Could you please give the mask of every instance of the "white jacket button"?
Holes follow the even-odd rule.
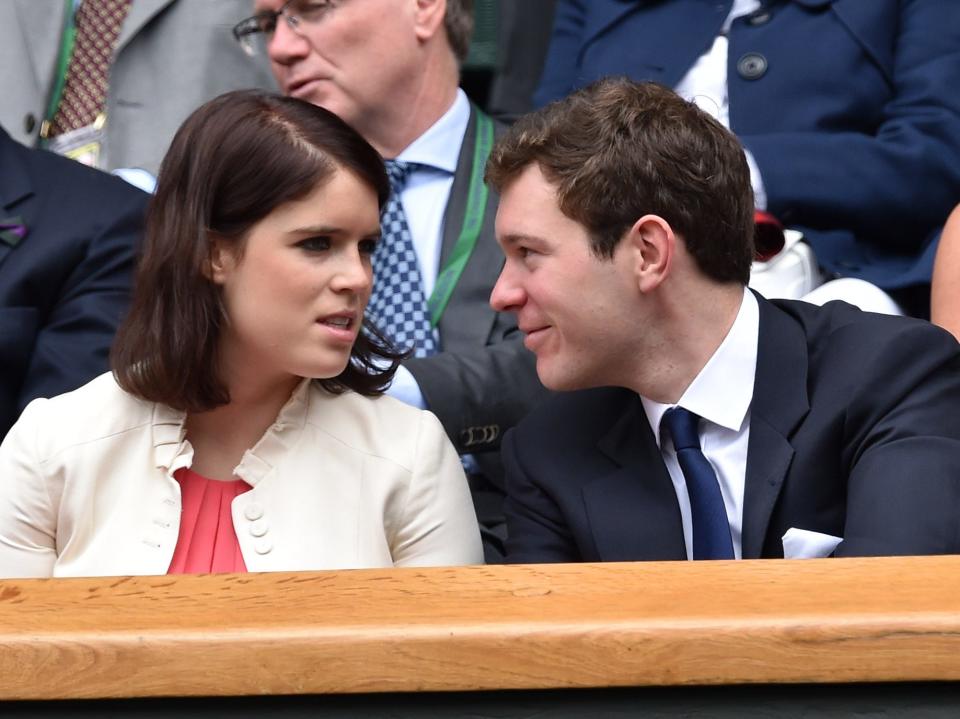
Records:
[[[272,542],[268,539],[260,539],[254,543],[254,549],[257,554],[263,555],[267,554],[272,551]]]
[[[268,532],[268,523],[264,520],[260,520],[255,522],[250,525],[249,530],[250,534],[255,537],[262,537]]]
[[[247,520],[252,521],[260,519],[264,514],[264,509],[262,505],[256,502],[252,502],[244,508],[244,515]]]

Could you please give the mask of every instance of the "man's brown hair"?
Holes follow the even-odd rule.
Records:
[[[486,180],[499,192],[532,163],[537,163],[548,181],[556,185],[559,208],[565,215],[583,224],[591,236],[591,248],[598,257],[610,258],[628,229],[643,215],[654,214],[664,218],[682,239],[702,272],[718,282],[748,283],[753,254],[754,206],[748,166],[739,140],[712,117],[663,86],[652,83],[637,83],[624,78],[609,78],[594,83],[521,119],[496,143],[486,169]]]
[[[239,257],[250,228],[282,204],[304,197],[342,171],[348,171],[375,190],[381,210],[389,194],[389,183],[381,157],[361,136],[332,113],[301,100],[252,90],[226,93],[200,107],[181,125],[160,167],[156,193],[148,208],[144,242],[137,270],[130,312],[118,331],[110,359],[118,384],[133,395],[189,412],[205,411],[230,402],[229,392],[220,375],[219,354],[221,334],[227,322],[220,287],[209,278],[213,237],[232,246]],[[365,322],[344,371],[336,377],[316,380],[334,394],[349,389],[368,395],[380,394],[391,380],[398,358],[377,330]]]
[[[459,62],[463,63],[467,56],[474,27],[474,0],[447,0],[444,23],[448,41]]]

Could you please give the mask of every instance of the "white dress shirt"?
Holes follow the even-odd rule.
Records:
[[[745,478],[749,437],[750,414],[757,357],[759,322],[759,306],[753,294],[745,289],[742,303],[736,319],[724,340],[684,393],[677,404],[701,417],[700,438],[703,453],[717,474],[731,532],[735,557],[741,559],[741,536]],[[692,559],[692,527],[690,502],[685,481],[671,438],[661,438],[659,429],[662,415],[674,405],[663,404],[641,397],[642,404],[674,486],[679,504],[688,559]]]
[[[733,6],[725,21],[720,34],[715,39],[710,49],[702,55],[681,80],[674,89],[682,97],[693,102],[720,122],[729,129],[729,98],[727,76],[729,44],[727,34],[733,21],[737,18],[757,11],[761,6],[760,0],[734,0]],[[745,154],[748,162],[755,199],[755,204],[758,209],[765,210],[767,205],[766,195],[759,169],[751,153],[745,149]]]
[[[427,165],[413,170],[400,197],[412,237],[426,296],[431,294],[438,275],[444,224],[444,216],[470,114],[469,101],[462,90],[458,89],[455,101],[448,111],[422,135],[401,152],[395,159]],[[424,410],[426,405],[416,380],[408,370],[401,365],[387,394]]]

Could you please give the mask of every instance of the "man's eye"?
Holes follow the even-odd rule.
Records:
[[[309,252],[318,252],[328,250],[330,247],[330,241],[329,237],[321,236],[319,237],[313,237],[305,239],[297,243],[297,246]]]
[[[317,18],[331,8],[332,3],[328,0],[305,0],[302,2],[298,3],[295,12],[308,22]]]

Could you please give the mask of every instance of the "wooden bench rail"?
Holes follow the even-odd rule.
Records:
[[[557,565],[339,571],[318,573],[0,581],[0,699],[40,699],[489,690],[706,684],[875,682],[960,679],[960,557],[831,560]]]

